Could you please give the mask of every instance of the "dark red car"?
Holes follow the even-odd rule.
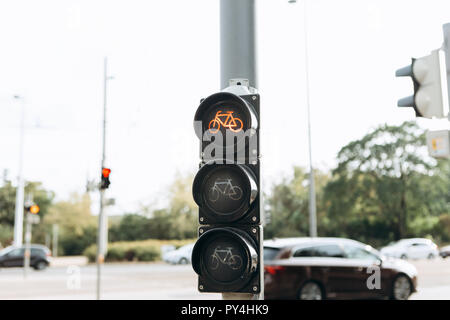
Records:
[[[269,240],[264,242],[265,276],[265,299],[359,299],[371,299],[388,298],[402,300],[408,299],[411,294],[416,291],[417,281],[417,270],[413,265],[403,260],[385,257],[368,245],[350,239],[334,238],[290,238],[286,239]]]

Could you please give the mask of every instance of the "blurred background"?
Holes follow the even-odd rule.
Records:
[[[193,116],[201,99],[220,89],[219,68],[219,1],[102,1],[18,1],[0,3],[0,172],[0,243],[3,248],[12,244],[22,115],[24,119],[23,175],[26,191],[40,207],[40,222],[33,226],[32,242],[50,247],[52,256],[76,257],[80,260],[61,260],[58,276],[33,272],[28,281],[56,281],[58,289],[43,298],[93,298],[93,269],[87,269],[85,292],[78,296],[76,291],[65,292],[66,281],[79,269],[67,273],[65,267],[95,262],[99,195],[91,186],[99,181],[102,152],[103,88],[104,57],[108,57],[108,99],[107,165],[112,171],[108,195],[115,203],[106,208],[109,229],[107,262],[155,262],[162,275],[172,274],[161,263],[164,252],[193,242],[197,236],[197,208],[192,198],[192,181],[199,164],[198,142],[193,129]],[[448,120],[416,119],[413,109],[396,107],[397,99],[412,93],[411,82],[395,79],[395,70],[410,63],[410,57],[422,57],[443,44],[442,25],[450,21],[450,3],[444,0],[384,1],[317,0],[308,2],[308,43],[313,165],[316,169],[317,223],[319,236],[352,238],[378,248],[404,238],[428,238],[442,248],[450,242],[450,162],[429,157],[426,150],[425,130],[448,128]],[[263,188],[266,220],[265,237],[308,237],[308,151],[303,16],[303,5],[274,0],[257,2],[258,89],[261,96],[261,140]],[[193,289],[177,295],[177,284],[163,298],[191,298],[199,295],[195,290],[195,279],[189,266],[177,266]],[[36,298],[27,284],[23,282],[14,293],[0,292],[0,298]],[[0,284],[22,280],[21,270],[0,271]],[[148,290],[157,290],[158,284],[152,284],[132,298],[155,298]],[[357,180],[346,177],[359,164],[365,168]],[[377,154],[376,146],[393,151],[385,159]],[[115,289],[105,289],[115,298],[128,298],[125,294],[114,295]],[[118,280],[125,272],[110,277]]]

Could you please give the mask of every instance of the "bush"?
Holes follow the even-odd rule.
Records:
[[[97,247],[96,245],[91,245],[83,251],[83,255],[87,257],[90,262],[94,262],[96,261]]]
[[[97,228],[94,226],[89,226],[83,229],[83,233],[78,235],[73,233],[62,234],[59,241],[61,249],[58,250],[59,255],[79,255],[83,253],[83,251],[91,245],[96,243],[97,233]]]
[[[437,238],[438,242],[440,242],[445,243],[450,242],[450,214],[446,213],[448,214],[443,214],[439,216],[439,219],[438,223],[434,226],[433,233],[434,237]]]
[[[105,260],[109,262],[126,261],[157,261],[161,259],[161,245],[173,245],[177,248],[189,243],[191,243],[195,240],[160,240],[148,239],[150,240],[122,242],[113,242],[108,244],[108,249]],[[84,250],[83,254],[88,258],[90,262],[96,262],[97,247],[96,245],[92,245]]]
[[[107,262],[108,261],[123,261],[125,257],[125,251],[121,248],[117,246],[112,246],[108,249],[106,257]]]
[[[0,248],[8,246],[11,242],[12,244],[13,235],[14,231],[12,226],[5,224],[0,224]]]
[[[138,261],[154,261],[160,258],[160,249],[155,247],[137,247],[136,250],[136,256]]]

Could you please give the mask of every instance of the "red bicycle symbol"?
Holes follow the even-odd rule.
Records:
[[[209,124],[209,128],[210,132],[214,134],[218,132],[220,129],[221,125],[224,127],[229,129],[234,132],[238,132],[242,130],[243,126],[243,124],[242,120],[238,118],[233,116],[233,111],[227,111],[223,113],[219,110],[216,114],[213,120],[211,120]]]

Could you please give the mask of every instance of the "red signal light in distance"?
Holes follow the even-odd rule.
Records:
[[[102,175],[104,178],[108,178],[111,172],[112,171],[108,168],[103,168],[102,171]]]

